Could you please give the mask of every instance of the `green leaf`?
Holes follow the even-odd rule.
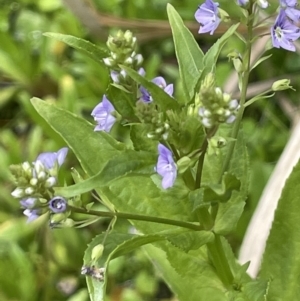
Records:
[[[136,99],[132,99],[134,98],[131,94],[120,89],[113,85],[110,85],[107,92],[107,96],[108,98],[113,104],[118,113],[122,115],[123,118],[131,120],[135,114],[134,110]]]
[[[161,110],[165,112],[171,109],[175,110],[179,110],[179,105],[177,101],[165,92],[162,88],[155,84],[150,81],[149,81],[139,74],[134,70],[126,66],[121,65],[123,66],[120,67],[125,70],[128,75],[139,84],[141,85],[148,90],[153,98],[155,103],[161,108]]]
[[[120,178],[128,176],[131,173],[142,174],[146,174],[150,176],[154,171],[156,156],[148,152],[138,152],[131,150],[126,150],[116,157],[114,157],[106,163],[102,170],[94,176],[88,179],[73,185],[65,187],[59,187],[55,188],[56,194],[67,198],[82,194],[92,190],[109,184],[110,182]]]
[[[272,54],[269,54],[269,55],[261,57],[258,61],[256,61],[254,65],[251,67],[251,71],[258,66],[258,65],[272,56]]]
[[[109,55],[108,51],[104,48],[97,46],[86,40],[69,35],[65,35],[63,34],[46,32],[43,35],[63,42],[72,47],[84,53],[94,60],[98,63],[103,64],[103,58],[107,57]]]
[[[239,23],[234,25],[233,25],[222,35],[220,39],[217,40],[214,44],[207,52],[204,57],[204,64],[205,70],[206,72],[202,74],[205,75],[209,72],[213,72],[216,67],[216,63],[221,51],[223,47],[226,43],[229,38],[234,34],[239,25]]]
[[[246,146],[242,129],[240,129],[231,161],[229,171],[229,173],[234,175],[239,180],[241,185],[239,191],[233,191],[232,195],[229,201],[225,203],[220,203],[219,206],[214,228],[216,233],[223,235],[227,234],[235,228],[238,221],[243,211],[243,210],[248,192],[249,176],[249,160]]]
[[[103,283],[100,281],[91,277],[87,276],[87,282],[92,301],[102,301],[105,296],[105,294],[107,283],[107,277],[109,269],[109,262],[113,259],[126,254],[144,245],[155,242],[165,240],[166,237],[176,235],[171,232],[159,235],[144,235],[138,236],[138,235],[118,233],[113,231],[107,237],[104,242],[105,233],[96,236],[93,240],[89,245],[85,253],[84,258],[84,265],[87,266],[95,265],[98,269],[104,267],[106,270]],[[96,263],[92,263],[91,256],[93,248],[102,243],[104,247],[102,256],[100,257]]]
[[[300,293],[299,279],[300,271],[300,207],[299,197],[300,185],[300,162],[298,162],[287,180],[282,192],[276,211],[269,237],[267,241],[260,274],[263,279],[271,279],[268,300],[285,300],[283,301],[298,300]]]
[[[73,151],[85,171],[89,175],[95,175],[104,167],[111,158],[118,155],[125,149],[125,145],[118,142],[105,132],[94,132],[93,126],[85,120],[63,109],[57,107],[37,98],[32,98],[31,100],[32,104],[36,110],[49,124],[66,142]],[[96,149],[101,151],[96,151]]]
[[[185,231],[187,232],[171,235],[166,238],[175,246],[181,249],[186,252],[190,251],[191,250],[196,250],[198,249],[205,244],[214,240],[214,236],[212,232],[208,231]]]
[[[202,51],[199,47],[197,43],[192,34],[184,24],[180,16],[171,4],[167,4],[167,11],[170,24],[172,30],[176,54],[179,66],[180,77],[182,81],[185,94],[187,101],[193,98],[195,92],[195,88],[203,68],[203,59],[204,55]]]
[[[205,187],[204,194],[204,202],[225,202],[229,200],[231,196],[233,190],[239,190],[240,186],[240,182],[235,175],[229,174],[231,173],[227,173],[223,175],[221,184],[213,184],[202,186]]]
[[[170,285],[177,296],[178,300],[191,301],[207,301],[208,295],[210,301],[221,301],[226,300],[226,290],[218,276],[207,255],[206,247],[204,246],[197,250],[191,251],[187,253],[176,247],[165,242],[159,242],[154,245],[156,246],[149,245],[142,247],[147,250],[147,252],[150,258],[155,262],[155,266],[161,271],[164,278]],[[157,245],[161,250],[156,247]]]

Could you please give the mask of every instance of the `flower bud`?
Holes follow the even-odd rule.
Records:
[[[21,198],[25,196],[25,194],[24,189],[20,188],[16,188],[11,194],[14,198]]]
[[[92,262],[93,260],[94,262],[98,260],[102,255],[103,254],[104,246],[101,244],[96,245],[92,250],[91,255]]]
[[[56,183],[56,178],[54,177],[49,177],[45,182],[45,186],[46,188],[50,188],[54,186]]]
[[[283,79],[279,80],[273,83],[272,88],[273,91],[280,91],[288,89],[293,89],[291,85],[290,87],[290,80],[286,79]]]
[[[25,173],[27,174],[31,174],[32,169],[30,163],[28,162],[23,162],[22,164],[22,168]]]
[[[28,195],[32,195],[34,192],[35,191],[33,187],[27,187],[25,190],[25,194]]]
[[[268,7],[269,5],[268,1],[266,0],[257,0],[257,4],[262,8],[264,9]]]
[[[30,179],[30,185],[35,186],[37,185],[38,181],[39,180],[35,178],[31,178],[33,179]]]

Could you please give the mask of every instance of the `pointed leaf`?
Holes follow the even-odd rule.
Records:
[[[104,48],[97,46],[86,40],[69,35],[65,35],[63,34],[46,32],[43,35],[63,42],[72,47],[84,53],[94,60],[98,63],[103,64],[103,58],[107,57],[109,55],[108,51]]]
[[[268,300],[282,300],[287,301],[298,300],[300,293],[299,279],[300,271],[300,207],[299,197],[300,185],[300,161],[294,168],[286,183],[284,188],[276,210],[274,219],[264,254],[260,276],[267,280],[270,279],[269,297]]]
[[[171,109],[175,110],[179,110],[179,105],[177,101],[165,92],[162,88],[155,84],[150,81],[149,81],[132,69],[127,67],[128,66],[121,66],[131,78],[148,90],[151,94],[152,98],[153,98],[155,103],[160,107],[162,111],[166,111]]]
[[[168,4],[167,7],[168,16],[173,35],[174,42],[177,60],[178,60],[180,76],[183,86],[187,101],[193,98],[195,92],[195,88],[203,68],[203,59],[204,55],[198,44],[194,38],[192,34],[184,24],[180,16],[171,4]]]
[[[216,64],[218,58],[223,47],[231,36],[234,34],[239,24],[235,24],[230,27],[222,36],[222,37],[218,39],[216,43],[208,50],[204,57],[204,62],[205,70],[206,72],[202,75],[206,75],[209,72],[214,71]]]

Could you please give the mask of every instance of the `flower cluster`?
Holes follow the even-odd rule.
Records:
[[[45,207],[49,207],[52,212],[56,213],[65,211],[67,206],[65,198],[61,203],[64,202],[64,206],[60,206],[53,210],[54,207],[52,202],[53,198],[53,188],[57,183],[57,176],[59,168],[63,163],[66,157],[69,148],[63,148],[56,152],[49,152],[41,153],[33,163],[25,162],[19,165],[12,165],[10,168],[13,175],[14,175],[17,188],[11,193],[12,197],[19,199],[21,206],[25,209],[24,213],[28,218],[28,223],[34,220],[44,212]]]
[[[126,71],[120,68],[119,65],[125,65],[131,68],[137,70],[141,74],[143,74],[143,69],[139,68],[143,62],[143,58],[141,54],[136,53],[137,43],[137,39],[133,35],[131,31],[127,30],[126,32],[118,31],[115,36],[109,36],[107,43],[107,46],[110,52],[110,57],[104,58],[103,60],[105,65],[110,68],[110,75],[113,82],[117,84],[121,84],[125,86],[130,86],[130,81],[126,73]]]
[[[300,11],[296,9],[297,1],[293,0],[280,0],[281,8],[279,14],[276,19],[275,24],[271,27],[271,31],[272,43],[275,48],[283,48],[290,51],[296,51],[295,45],[292,43],[300,37],[300,31],[299,27],[294,24],[300,22]]]
[[[193,115],[198,114],[204,127],[210,128],[220,123],[230,123],[234,122],[236,114],[237,114],[239,107],[238,101],[235,99],[231,99],[231,96],[229,94],[222,91],[221,88],[215,86],[214,74],[209,73],[202,82],[199,93],[196,98],[195,103],[195,107],[189,109],[188,114]]]

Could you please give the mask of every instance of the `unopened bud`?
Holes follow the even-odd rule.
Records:
[[[257,0],[257,4],[262,8],[264,9],[268,7],[269,5],[268,1],[264,0]]]
[[[21,188],[17,188],[10,194],[15,198],[21,198],[25,196],[24,190]]]
[[[37,185],[38,181],[39,180],[35,178],[31,178],[33,179],[30,179],[30,185],[35,186]]]
[[[34,188],[30,187],[27,187],[25,190],[25,194],[28,195],[32,195],[34,192],[35,191]]]
[[[92,249],[91,256],[92,261],[96,261],[101,257],[103,253],[104,247],[102,244],[99,244],[97,245]]]
[[[49,177],[45,182],[45,187],[49,188],[53,187],[56,183],[56,178],[54,177]]]
[[[292,89],[294,90],[292,86],[290,86],[290,80],[286,79],[281,79],[283,80],[279,80],[273,83],[272,88],[273,91],[280,91],[288,89]]]
[[[23,163],[22,164],[22,168],[25,172],[26,173],[30,172],[31,174],[31,166],[29,162],[25,162]]]

